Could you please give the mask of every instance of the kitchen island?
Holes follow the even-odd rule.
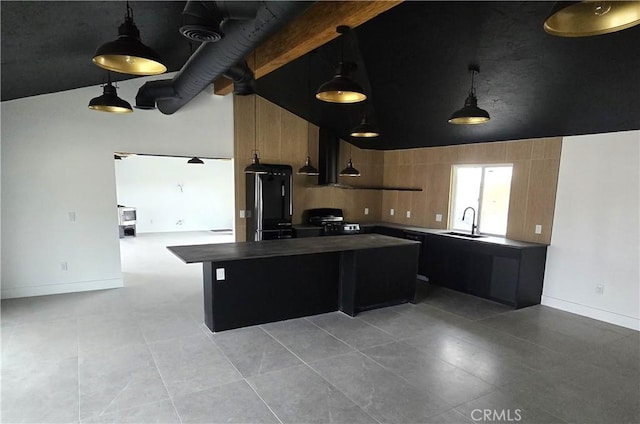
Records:
[[[183,246],[171,246],[167,248],[186,263],[203,263],[205,325],[213,332],[339,310],[352,316],[361,311],[389,305],[414,301],[419,248],[421,243],[377,234],[361,234],[355,235],[314,238],[271,240],[266,241]]]

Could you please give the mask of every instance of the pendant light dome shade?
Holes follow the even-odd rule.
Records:
[[[376,127],[371,123],[369,121],[366,115],[362,119],[361,123],[352,129],[350,136],[354,137],[361,138],[367,138],[378,137],[380,134]]]
[[[468,96],[465,101],[463,108],[456,111],[452,114],[448,122],[452,124],[479,124],[488,122],[490,119],[490,115],[486,110],[480,109],[477,105],[477,99],[475,93],[474,79],[475,74],[479,73],[479,67],[476,65],[470,65],[468,68],[472,75],[471,82],[471,87]]]
[[[363,101],[367,98],[362,88],[350,78],[349,73],[356,68],[355,64],[347,62],[340,62],[337,67],[334,77],[320,86],[315,97],[322,101],[333,103],[355,103]]]
[[[117,96],[116,89],[109,81],[104,87],[103,95],[93,98],[88,105],[89,109],[105,112],[116,113],[131,113],[133,110],[130,104]]]
[[[204,164],[204,163],[201,159],[197,157],[194,157],[187,161],[188,164]]]
[[[244,172],[246,173],[259,174],[267,174],[268,170],[264,165],[260,164],[260,162],[257,151],[254,151],[253,155],[252,156],[252,163],[246,167],[245,166]]]
[[[558,1],[555,5],[543,25],[545,31],[552,35],[567,37],[580,37],[606,34],[622,30],[640,24],[640,1]]]
[[[348,162],[347,167],[342,170],[339,174],[339,176],[348,177],[357,177],[361,176],[360,172],[355,168],[353,166],[351,158],[350,158]]]
[[[319,175],[319,171],[314,167],[311,165],[311,161],[310,156],[306,157],[305,165],[298,170],[296,174],[302,175],[315,176]]]
[[[470,94],[465,101],[464,107],[452,114],[448,122],[454,124],[479,124],[484,123],[490,120],[490,117],[487,111],[477,107],[477,99],[474,95]]]
[[[165,65],[161,63],[159,56],[155,51],[141,42],[140,37],[140,33],[133,20],[131,9],[127,2],[127,10],[124,23],[118,28],[118,37],[115,41],[108,42],[100,46],[96,51],[92,60],[94,64],[107,70],[126,74],[137,75],[156,75],[164,73],[167,69]]]

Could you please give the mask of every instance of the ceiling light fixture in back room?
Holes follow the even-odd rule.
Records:
[[[354,81],[350,78],[349,74],[357,68],[356,64],[351,62],[345,62],[344,57],[344,49],[345,37],[350,31],[350,27],[343,25],[337,27],[336,31],[341,34],[341,44],[340,42],[341,54],[340,61],[336,68],[335,74],[332,79],[319,86],[316,96],[319,100],[331,103],[355,103],[364,101],[367,97],[362,88]]]
[[[133,112],[131,105],[126,101],[117,96],[116,86],[112,85],[110,74],[108,71],[108,82],[103,87],[103,95],[93,98],[90,102],[88,106],[89,109],[97,111],[113,113],[129,113]]]
[[[126,7],[125,22],[118,28],[118,37],[115,41],[108,42],[102,45],[97,49],[93,58],[93,63],[107,70],[126,74],[137,75],[156,75],[164,73],[167,69],[165,65],[161,63],[159,56],[155,51],[141,42],[140,33],[133,20],[133,12],[127,0]]]
[[[452,114],[448,122],[452,124],[481,124],[489,121],[490,117],[488,112],[482,109],[477,106],[477,99],[475,91],[474,80],[475,74],[479,73],[479,66],[471,64],[468,68],[472,75],[471,82],[471,87],[463,107]]]
[[[552,35],[564,37],[584,37],[610,33],[626,29],[640,24],[640,1],[558,1],[555,5],[543,25],[545,31]]]
[[[200,158],[196,157],[193,157],[186,162],[189,164],[204,164],[204,163]]]

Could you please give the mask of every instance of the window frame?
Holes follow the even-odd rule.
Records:
[[[447,228],[451,230],[464,231],[468,231],[468,228],[455,228],[453,225],[454,219],[455,193],[455,189],[457,185],[457,174],[456,170],[462,168],[481,168],[480,182],[477,203],[476,217],[477,233],[480,234],[480,226],[482,215],[482,204],[481,199],[484,191],[485,175],[485,168],[510,167],[512,172],[509,188],[509,199],[510,201],[513,178],[513,163],[495,163],[493,164],[453,164],[451,168],[451,178],[449,202],[449,214]],[[507,229],[505,229],[505,234],[500,234],[484,232],[481,234],[493,236],[505,237]],[[507,208],[507,222],[509,217],[509,211]]]

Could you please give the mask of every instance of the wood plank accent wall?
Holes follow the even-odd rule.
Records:
[[[246,241],[246,221],[240,217],[240,211],[246,209],[244,168],[249,164],[254,146],[254,133],[257,137],[257,147],[262,164],[290,164],[294,170],[292,195],[293,201],[293,224],[299,224],[302,220],[302,210],[321,207],[343,208],[346,219],[356,222],[361,221],[379,221],[381,209],[381,192],[373,190],[351,190],[334,187],[317,187],[317,178],[294,174],[305,162],[308,141],[313,166],[318,166],[318,127],[258,96],[234,96],[234,150],[236,217],[236,241]],[[353,146],[351,152],[354,164],[364,177],[356,178],[339,177],[339,183],[353,185],[382,185],[384,151],[363,150]],[[341,140],[340,150],[339,169],[345,167],[349,156],[349,145]],[[369,207],[369,215],[364,215],[364,207]]]
[[[265,163],[290,164],[294,170],[293,201],[293,224],[301,223],[303,209],[322,207],[343,208],[347,220],[358,222],[383,221],[435,228],[447,229],[452,164],[491,164],[510,163],[514,165],[511,189],[507,235],[511,239],[544,243],[550,243],[562,140],[560,137],[388,151],[366,150],[351,146],[351,155],[354,165],[363,174],[360,178],[339,177],[339,183],[355,186],[420,187],[424,191],[418,192],[387,190],[356,190],[316,186],[317,178],[294,174],[304,164],[308,141],[313,165],[318,166],[318,127],[258,96],[234,96],[236,229],[236,239],[243,242],[246,238],[244,219],[239,218],[239,211],[245,209],[245,179],[244,168],[250,161],[256,133],[261,161]],[[345,167],[349,157],[349,144],[341,140],[339,168]],[[542,235],[534,234],[535,224],[542,224]],[[254,117],[254,105],[257,98],[257,129]],[[442,214],[442,222],[435,221],[436,214]],[[364,208],[369,208],[369,215],[364,215]],[[411,211],[411,218],[406,217],[406,211]],[[392,217],[389,212],[393,207],[395,213]]]
[[[392,222],[435,228],[447,229],[452,164],[493,164],[512,163],[514,167],[511,187],[507,236],[511,239],[543,243],[550,243],[561,149],[562,137],[471,144],[466,145],[386,151],[384,159],[384,186],[401,185],[423,187],[423,192],[408,192],[384,191],[382,195],[382,220]],[[535,224],[542,224],[542,234],[535,234]],[[442,214],[442,221],[436,222],[436,214]],[[411,218],[406,217],[406,211],[411,211]],[[390,209],[394,209],[395,214],[390,216]]]

